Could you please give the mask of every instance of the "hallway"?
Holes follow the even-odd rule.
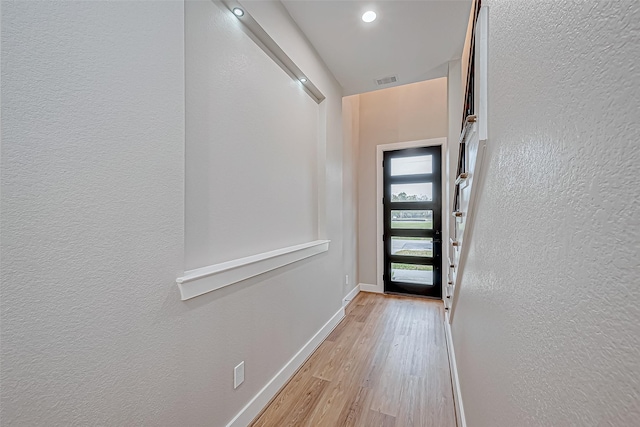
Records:
[[[339,427],[343,426],[448,427],[638,427],[640,418],[640,154],[640,1],[532,1],[494,0],[402,1],[247,0],[137,1],[0,1],[0,421],[1,427],[134,426],[167,427]],[[400,172],[384,157],[406,148],[441,147],[428,169]],[[383,295],[391,281],[406,287],[430,281],[443,301]]]
[[[385,426],[437,426],[442,427],[455,426],[455,414],[444,328],[443,306],[441,302],[423,299],[399,297],[361,292],[347,308],[347,315],[276,397],[254,423],[253,427],[282,426]]]

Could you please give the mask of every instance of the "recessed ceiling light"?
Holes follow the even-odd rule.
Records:
[[[374,21],[375,20],[377,16],[375,12],[371,11],[367,11],[362,15],[362,19],[365,23],[369,23]]]
[[[236,8],[233,9],[233,12],[236,16],[241,17],[244,15],[244,11],[241,9],[236,7]]]
[[[307,78],[305,77],[301,77],[300,80],[300,82],[305,83],[307,82]]]

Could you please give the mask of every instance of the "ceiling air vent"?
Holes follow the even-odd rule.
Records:
[[[393,76],[389,76],[381,78],[375,80],[376,84],[379,86],[385,85],[397,82],[398,80],[397,75],[391,75]]]

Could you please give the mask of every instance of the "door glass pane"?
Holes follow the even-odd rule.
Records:
[[[433,211],[429,210],[391,210],[391,229],[433,229]]]
[[[433,257],[433,238],[411,237],[395,237],[395,236],[391,238],[391,254],[394,255],[412,256],[427,257]]]
[[[428,174],[433,172],[433,164],[431,155],[421,155],[423,156],[404,157],[391,159],[391,176],[393,176],[423,174]]]
[[[428,182],[428,183],[395,184],[391,184],[391,202],[407,202],[428,201],[432,201],[432,183]]]
[[[432,285],[433,283],[433,266],[415,264],[391,263],[391,280],[397,282],[403,282],[415,284]]]

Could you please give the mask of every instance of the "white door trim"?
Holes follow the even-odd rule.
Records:
[[[443,197],[442,210],[442,218],[444,224],[445,214],[448,208],[444,202],[444,195],[446,190],[445,161],[447,138],[443,137],[440,138],[411,141],[377,145],[376,160],[377,164],[376,169],[376,195],[377,199],[376,204],[376,251],[377,255],[376,270],[377,278],[376,282],[377,292],[384,293],[383,270],[384,258],[382,237],[383,231],[383,206],[382,202],[383,194],[383,169],[382,164],[385,151],[390,151],[411,148],[437,146],[441,146],[441,164],[442,182],[441,197]],[[444,268],[446,258],[443,253],[442,260],[442,282],[443,290],[442,295],[445,296],[446,277],[445,272],[449,271]]]

